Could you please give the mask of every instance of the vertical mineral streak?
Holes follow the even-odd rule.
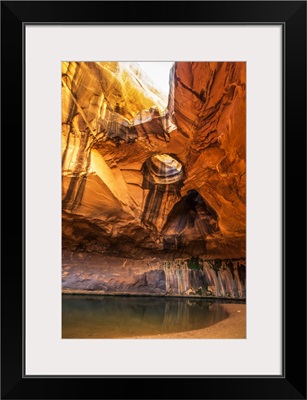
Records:
[[[238,266],[245,268],[240,262],[234,262],[231,268],[228,266],[226,261],[221,262],[212,260],[208,261],[199,261],[199,266],[189,268],[189,261],[177,259],[173,261],[167,261],[163,264],[163,268],[165,275],[166,293],[176,295],[191,295],[236,298],[245,298],[245,280],[240,279],[238,272]]]

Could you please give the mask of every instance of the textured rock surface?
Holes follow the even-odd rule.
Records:
[[[246,298],[245,280],[246,268],[244,259],[236,260],[204,260],[200,258],[192,257],[188,259],[177,259],[173,261],[165,261],[157,259],[137,260],[133,259],[107,256],[103,258],[97,255],[81,253],[66,254],[62,272],[62,285],[64,292],[97,292],[103,294],[173,295],[228,298]]]
[[[114,262],[109,268],[118,268],[116,260],[142,260],[143,267],[150,260],[165,260],[188,259],[193,256],[199,256],[205,259],[236,259],[245,257],[246,224],[245,209],[245,151],[246,147],[245,128],[245,63],[198,63],[176,62],[170,74],[170,94],[168,100],[157,91],[149,78],[134,63],[98,62],[84,63],[68,62],[62,64],[62,105],[63,109],[62,126],[62,146],[63,254],[75,254],[94,255],[102,260],[110,256]],[[162,293],[164,289],[159,269],[153,268],[157,290]],[[85,267],[84,260],[75,258],[75,267]],[[131,289],[135,283],[127,284]],[[122,272],[127,270],[122,264]]]
[[[245,211],[246,167],[245,163],[246,149],[246,102],[245,63],[177,63],[173,71],[173,85],[169,105],[169,109],[177,126],[177,132],[185,138],[185,143],[189,143],[188,152],[185,157],[181,157],[187,172],[184,189],[196,189],[210,204],[217,211],[219,218],[219,226],[223,234],[229,236],[245,236]]]

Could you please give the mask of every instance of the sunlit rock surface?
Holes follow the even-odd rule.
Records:
[[[63,289],[98,290],[132,292],[141,285],[135,276],[146,276],[147,283],[139,293],[176,294],[188,295],[187,291],[200,294],[193,278],[184,290],[179,289],[183,283],[173,284],[173,290],[167,283],[173,280],[165,270],[163,262],[189,261],[193,256],[212,263],[222,260],[228,263],[245,257],[246,226],[245,197],[246,180],[245,167],[246,136],[245,125],[245,63],[175,63],[170,75],[170,94],[168,99],[156,90],[151,81],[136,63],[96,62],[63,62],[62,67],[62,153],[63,261],[64,267]],[[244,279],[240,280],[241,290],[233,283],[230,278],[224,289],[202,289],[202,295],[210,291],[216,296],[245,297]],[[130,273],[128,267],[138,263],[138,273]],[[209,287],[209,275],[203,278],[203,287]],[[109,276],[114,284],[107,283],[102,276]],[[147,268],[153,263],[158,263],[159,267]],[[113,273],[118,273],[121,278],[115,279]],[[85,260],[93,260],[97,260],[87,265]]]
[[[196,189],[210,204],[218,214],[221,233],[227,237],[234,237],[238,238],[237,251],[244,252],[245,244],[245,229],[246,225],[245,214],[246,177],[246,78],[245,63],[183,63],[177,63],[173,71],[172,89],[169,104],[169,110],[177,127],[177,135],[183,138],[184,143],[189,143],[187,157],[180,157],[184,163],[187,176],[184,189]],[[241,246],[239,238],[243,236]]]

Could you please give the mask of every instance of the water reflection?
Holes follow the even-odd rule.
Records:
[[[137,336],[179,332],[203,328],[211,325],[223,319],[227,318],[228,314],[218,302],[199,299],[156,297],[132,297],[110,296],[88,296],[62,295],[62,338],[121,338]]]

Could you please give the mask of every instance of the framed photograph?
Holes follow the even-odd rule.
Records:
[[[97,2],[26,2],[2,1],[1,5],[2,47],[2,155],[9,172],[1,175],[11,202],[3,207],[2,219],[7,228],[3,230],[10,252],[3,246],[2,278],[1,329],[2,362],[1,393],[2,399],[120,399],[175,398],[236,399],[306,399],[306,59],[306,1]],[[16,252],[16,234],[22,220],[22,244],[19,258]],[[11,204],[13,198],[22,199],[22,207]]]

